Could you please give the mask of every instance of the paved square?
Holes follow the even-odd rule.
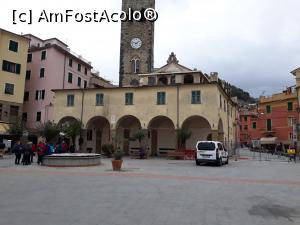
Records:
[[[300,164],[284,162],[274,162],[244,160],[236,162],[232,161],[225,167],[205,166],[196,167],[194,161],[177,161],[161,159],[138,160],[126,159],[124,166],[125,172],[111,172],[110,160],[104,158],[102,166],[87,168],[50,168],[40,167],[35,164],[30,166],[14,166],[12,157],[0,161],[0,225],[41,225],[183,225],[187,224],[212,225],[264,225],[300,224]]]

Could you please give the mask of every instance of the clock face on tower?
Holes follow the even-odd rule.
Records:
[[[135,49],[139,49],[142,45],[142,42],[140,38],[133,38],[131,41],[131,47]]]

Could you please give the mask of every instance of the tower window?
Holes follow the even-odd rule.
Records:
[[[140,60],[138,59],[133,59],[131,60],[132,66],[132,73],[136,74],[140,73]]]

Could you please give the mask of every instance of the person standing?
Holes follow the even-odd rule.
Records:
[[[14,154],[15,152],[15,164],[18,165],[20,164],[20,160],[23,152],[23,145],[22,145],[20,140],[18,140],[16,144],[13,146],[12,151]]]
[[[30,160],[31,161],[30,159],[32,154],[32,142],[28,142],[24,147],[24,151],[23,158],[22,163],[23,161],[23,165],[29,165],[31,164]]]
[[[35,156],[36,152],[36,144],[33,143],[32,146],[32,150],[30,158],[30,162],[33,163],[33,157]]]
[[[46,145],[44,142],[40,141],[38,145],[37,146],[37,151],[38,159],[37,163],[40,165],[42,165],[43,161],[43,158],[46,153],[47,150]]]

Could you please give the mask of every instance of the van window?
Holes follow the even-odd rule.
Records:
[[[211,151],[215,150],[215,143],[211,142],[200,142],[199,144],[198,142],[197,148],[198,150],[202,150]]]

